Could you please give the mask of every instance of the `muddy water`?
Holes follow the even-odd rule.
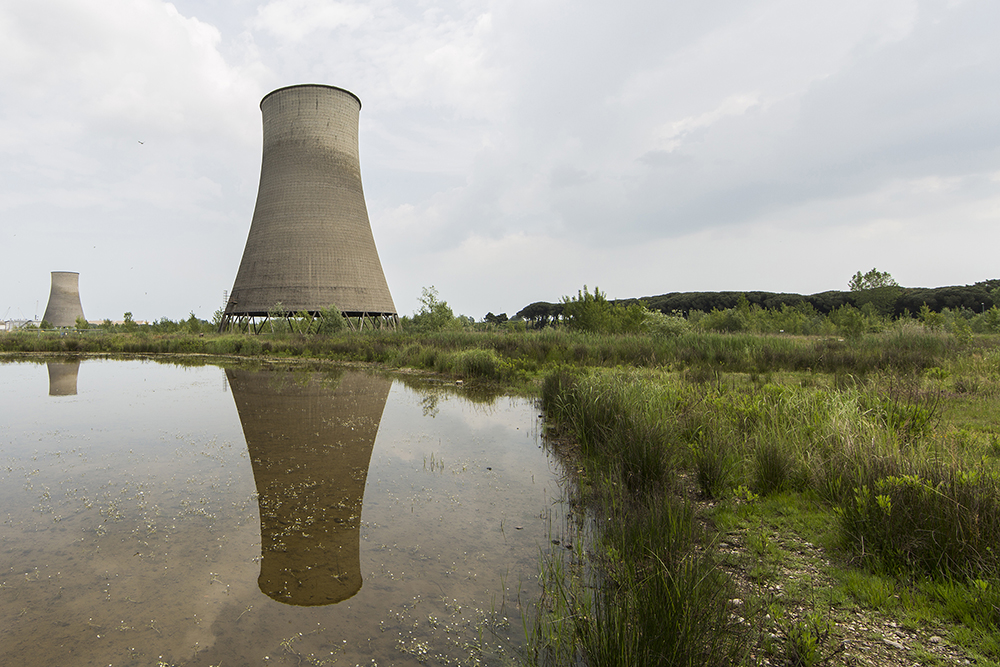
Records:
[[[317,373],[261,372],[89,359],[79,364],[0,363],[0,665],[478,665],[511,664],[523,645],[522,612],[536,599],[539,554],[553,547],[551,530],[561,512],[558,466],[540,444],[536,410],[529,401],[507,398],[476,404],[458,388],[409,382],[352,371]]]

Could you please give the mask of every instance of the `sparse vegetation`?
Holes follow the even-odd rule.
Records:
[[[850,374],[794,368],[792,364],[730,366],[673,368],[595,368],[552,371],[547,377],[542,394],[547,416],[570,441],[578,442],[582,466],[579,503],[585,509],[594,545],[575,565],[578,576],[548,565],[544,572],[562,577],[545,583],[552,602],[538,623],[553,628],[552,615],[569,614],[577,638],[606,633],[605,643],[623,631],[602,618],[601,598],[585,593],[597,580],[598,597],[613,591],[622,601],[616,609],[629,609],[628,595],[638,594],[650,579],[627,577],[609,554],[629,554],[630,566],[649,573],[672,561],[724,563],[741,572],[742,592],[734,593],[729,576],[687,594],[688,605],[677,610],[663,594],[645,600],[642,614],[660,618],[653,625],[637,619],[629,631],[674,626],[677,612],[696,619],[720,599],[740,599],[739,615],[747,624],[713,625],[716,641],[748,648],[745,654],[719,662],[664,662],[660,664],[751,664],[765,657],[774,665],[845,664],[836,621],[850,605],[908,619],[935,634],[946,634],[980,665],[1000,661],[995,593],[1000,584],[997,544],[1000,537],[1000,491],[996,425],[987,417],[1000,400],[1000,357],[991,339],[939,346],[940,334],[928,330],[870,334],[844,345],[860,353]],[[689,531],[715,526],[690,546],[657,543],[656,529],[621,531],[622,522],[637,528],[666,502],[690,502],[711,501],[689,517]],[[830,589],[818,606],[814,585],[785,577],[787,552],[782,542],[822,543],[838,568],[830,568]],[[938,359],[945,366],[889,359],[907,349]],[[854,572],[873,577],[892,593],[859,589]],[[610,661],[581,648],[585,664],[628,664],[629,657]],[[566,644],[536,631],[540,655]],[[742,542],[744,557],[719,553],[716,544],[726,541]],[[977,397],[965,402],[954,389],[974,383]],[[881,345],[881,363],[858,362]],[[660,531],[676,531],[670,520],[656,520]],[[952,369],[966,368],[967,377],[956,384]],[[650,657],[635,650],[632,664],[643,664]],[[959,413],[972,402],[978,410]]]

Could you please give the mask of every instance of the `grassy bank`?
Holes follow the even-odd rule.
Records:
[[[114,354],[196,354],[289,357],[371,362],[393,367],[411,367],[514,384],[556,366],[667,368],[704,374],[741,372],[763,374],[784,371],[803,371],[839,375],[864,375],[877,371],[918,372],[948,363],[960,354],[994,345],[997,337],[978,337],[961,342],[953,335],[927,330],[919,324],[910,324],[853,341],[832,337],[764,336],[753,334],[690,333],[672,336],[595,334],[557,329],[521,332],[444,331],[425,334],[396,331],[356,333],[344,332],[326,336],[287,334],[252,335],[137,332],[106,332],[98,329],[79,332],[32,332],[0,334],[0,352],[17,353],[36,352]]]
[[[566,438],[579,444],[582,473],[578,487],[591,549],[571,557],[550,557],[545,565],[548,608],[535,629],[536,661],[541,664],[758,664],[848,664],[840,622],[861,610],[887,614],[907,630],[954,644],[979,664],[998,664],[1000,657],[1000,431],[994,418],[1000,408],[1000,351],[994,345],[955,347],[940,339],[897,338],[865,341],[837,356],[855,360],[830,372],[818,357],[808,371],[782,361],[769,367],[747,360],[740,371],[666,368],[561,369],[547,375],[542,396],[547,416]],[[821,544],[829,586],[817,589],[815,572],[798,581],[789,565],[798,550]],[[905,659],[934,665],[934,655],[918,646]],[[905,356],[907,363],[869,366],[869,359],[897,360]],[[831,349],[829,342],[813,341],[815,354]],[[798,341],[797,359],[811,344]]]

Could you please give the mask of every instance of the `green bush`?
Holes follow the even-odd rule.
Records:
[[[336,305],[331,305],[321,310],[318,322],[315,322],[315,334],[326,336],[341,332],[348,328],[348,324],[341,312]]]
[[[890,572],[916,572],[946,576],[978,576],[997,572],[1000,538],[1000,484],[993,473],[945,471],[946,476],[936,481],[928,475],[908,474],[888,476],[859,487],[840,507],[840,516],[845,536],[861,558]]]
[[[647,309],[637,302],[629,305],[610,303],[604,294],[596,286],[594,292],[590,294],[586,284],[576,297],[563,297],[562,316],[568,328],[574,331],[609,334],[626,333],[639,333],[643,328],[647,320]]]
[[[457,353],[453,361],[453,369],[456,374],[466,378],[475,378],[499,381],[501,377],[502,360],[492,350],[472,349]]]
[[[762,495],[766,495],[784,490],[789,487],[794,464],[788,452],[777,443],[772,441],[766,441],[758,444],[753,452],[753,459],[754,483],[756,491]]]
[[[733,449],[728,442],[723,442],[714,438],[703,438],[701,442],[694,445],[693,450],[696,478],[699,489],[704,496],[709,499],[719,499],[732,488],[733,474],[737,462]]]
[[[709,313],[705,314],[699,321],[699,326],[706,331],[713,331],[730,333],[747,331],[749,324],[747,315],[735,309],[730,309],[720,310],[714,309]]]
[[[680,316],[674,315],[667,315],[658,311],[646,311],[643,315],[644,319],[641,327],[643,332],[647,333],[655,337],[675,337],[690,332],[692,328],[688,320]]]
[[[448,303],[440,299],[436,289],[433,285],[422,289],[422,295],[419,300],[422,308],[410,318],[404,317],[401,322],[405,329],[420,332],[429,332],[461,329],[465,323],[456,318]]]
[[[862,312],[850,305],[844,305],[832,312],[829,317],[830,321],[835,324],[839,333],[846,339],[854,341],[859,340],[868,328],[866,319]]]

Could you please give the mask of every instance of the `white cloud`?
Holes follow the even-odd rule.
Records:
[[[53,229],[90,234],[93,271],[148,250],[135,241],[156,238],[157,257],[147,260],[167,274],[175,264],[198,278],[178,278],[173,311],[185,316],[195,293],[230,288],[251,214],[260,158],[259,98],[272,88],[302,82],[331,83],[361,96],[361,160],[373,229],[400,311],[412,312],[421,285],[436,284],[455,309],[476,315],[573,293],[586,282],[619,297],[686,289],[820,290],[841,287],[854,271],[875,265],[914,283],[948,282],[950,273],[984,280],[992,269],[950,238],[975,238],[976,248],[996,244],[1000,150],[1000,44],[994,37],[1000,6],[987,0],[849,0],[803,3],[796,0],[720,0],[716,3],[574,0],[421,0],[224,2],[133,0],[0,4],[0,122],[18,131],[0,133],[0,209],[17,227],[4,241],[25,257],[46,244],[71,260],[75,249],[43,235]],[[118,283],[124,289],[157,281],[153,273]]]
[[[384,0],[367,3],[332,3],[315,0],[273,0],[261,8],[249,24],[259,40],[267,36],[277,39],[273,55],[276,67],[289,81],[330,83],[350,89],[358,94],[365,104],[377,104],[380,109],[389,111],[412,107],[446,108],[455,115],[477,117],[490,113],[492,71],[485,61],[485,44],[492,31],[492,18],[486,1],[435,5],[395,3]]]
[[[705,112],[668,123],[657,130],[653,145],[654,150],[675,151],[682,143],[684,138],[693,131],[709,127],[725,117],[741,115],[760,103],[758,94],[737,94],[727,98],[717,107]]]
[[[17,54],[4,53],[3,61],[17,60],[19,66],[2,74],[7,83],[19,92],[19,97],[6,99],[4,112],[18,111],[26,117],[63,116],[71,109],[80,126],[91,123],[107,128],[155,131],[186,135],[192,131],[229,134],[246,130],[245,114],[234,114],[242,102],[257,97],[260,91],[252,77],[227,65],[219,53],[220,34],[214,27],[180,15],[171,4],[150,0],[110,0],[97,4],[75,0],[46,3],[20,3],[7,9],[4,22],[12,45]]]
[[[373,16],[369,3],[330,2],[323,0],[275,0],[259,7],[256,16],[249,24],[253,28],[271,33],[285,42],[298,42],[314,31],[329,30],[340,28],[356,29],[367,21],[371,20]]]

